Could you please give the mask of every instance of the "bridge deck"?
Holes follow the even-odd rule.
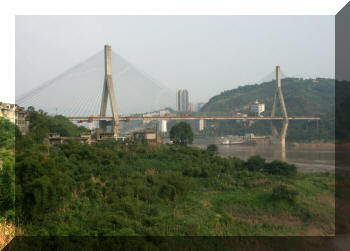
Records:
[[[145,121],[160,120],[284,120],[284,118],[282,117],[246,117],[224,116],[211,116],[191,117],[193,116],[185,117],[153,117],[129,116],[127,117],[119,117],[120,122],[121,121],[134,121],[141,120]],[[89,122],[94,121],[98,121],[102,120],[105,121],[109,121],[113,120],[113,117],[66,117],[70,120],[75,121],[87,121]],[[318,117],[288,117],[288,120],[320,120],[320,118]]]

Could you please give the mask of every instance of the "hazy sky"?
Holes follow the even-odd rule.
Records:
[[[188,88],[192,102],[207,101],[211,97],[225,90],[232,89],[240,85],[250,84],[262,81],[278,64],[288,77],[334,77],[334,57],[335,53],[334,28],[334,16],[16,16],[16,97],[54,77],[103,49],[103,44],[110,44],[114,51],[163,84],[173,90],[180,88]]]

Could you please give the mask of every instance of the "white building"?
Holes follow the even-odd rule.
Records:
[[[254,113],[259,115],[263,112],[265,111],[265,105],[264,103],[260,103],[257,99],[254,104],[250,105],[250,111]]]

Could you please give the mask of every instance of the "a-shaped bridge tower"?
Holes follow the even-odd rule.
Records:
[[[277,104],[278,99],[279,99],[281,107],[282,107],[283,118],[283,122],[282,127],[280,132],[277,131],[274,120],[271,120],[271,124],[272,136],[275,142],[275,140],[276,140],[280,142],[282,146],[282,148],[285,148],[285,140],[289,122],[287,111],[284,100],[281,84],[280,66],[276,66],[276,80],[277,86],[274,97],[274,101],[271,114],[271,118],[275,117],[276,110]]]
[[[104,50],[104,55],[105,73],[103,90],[102,95],[100,114],[101,117],[106,117],[108,98],[109,97],[111,107],[112,117],[113,118],[111,122],[113,130],[114,136],[115,137],[119,136],[118,135],[119,125],[119,118],[117,105],[115,93],[113,83],[112,77],[111,58],[111,46],[109,45],[105,45]],[[99,120],[99,127],[105,131],[106,131],[108,123],[108,121],[103,120]]]

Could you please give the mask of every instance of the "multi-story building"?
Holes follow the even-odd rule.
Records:
[[[264,103],[260,103],[257,99],[254,104],[250,105],[250,111],[254,113],[259,115],[263,112],[265,111],[265,105]]]
[[[185,112],[189,111],[189,97],[188,92],[185,88],[182,92],[182,111]]]
[[[0,117],[4,118],[9,120],[10,122],[15,123],[19,130],[22,134],[26,134],[28,131],[29,126],[29,122],[27,118],[27,112],[24,108],[19,106],[15,104],[4,103],[0,102]]]
[[[136,141],[147,141],[148,143],[155,144],[162,144],[163,140],[163,138],[160,134],[159,136],[156,131],[152,129],[148,128],[142,131],[133,132],[132,137],[133,140]]]
[[[185,89],[181,90],[177,90],[176,95],[176,107],[177,111],[182,112],[188,112],[190,107],[189,104],[189,95],[187,90]]]
[[[181,98],[182,90],[177,90],[176,93],[176,111],[181,111]]]
[[[28,114],[26,110],[22,107],[16,105],[15,116],[15,123],[20,132],[24,135],[28,133],[29,129],[29,121],[27,117]]]
[[[0,117],[4,118],[9,120],[10,122],[15,123],[15,111],[16,105],[14,104],[4,103],[0,102]]]

